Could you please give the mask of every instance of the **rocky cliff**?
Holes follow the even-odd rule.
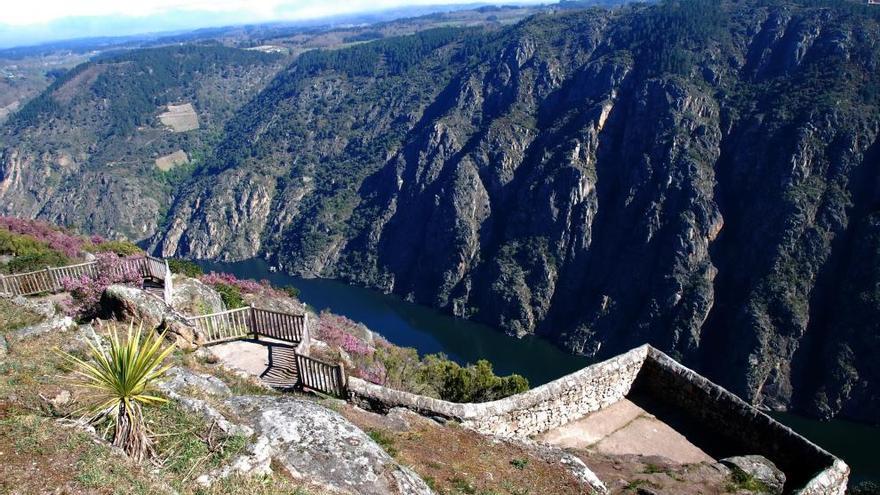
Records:
[[[277,69],[277,56],[213,45],[186,45],[123,52],[104,56],[70,70],[11,117],[0,129],[0,212],[29,218],[38,217],[55,223],[76,226],[95,234],[139,240],[153,235],[163,220],[178,182],[200,163],[216,142],[225,123],[239,107],[263,87]],[[189,110],[172,117],[168,106]]]
[[[878,100],[880,96],[878,11],[852,3],[815,0],[686,1],[619,8],[550,11],[504,29],[434,29],[335,51],[313,51],[300,56],[230,120],[219,143],[196,175],[174,196],[167,222],[152,242],[161,255],[233,260],[260,256],[293,273],[346,279],[494,325],[513,335],[541,334],[576,352],[602,358],[648,341],[756,404],[871,420],[880,417],[880,370],[874,357],[880,349],[880,272]],[[4,184],[14,184],[13,170],[22,160],[8,155]]]

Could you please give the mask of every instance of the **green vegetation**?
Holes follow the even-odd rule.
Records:
[[[29,311],[19,306],[4,298],[0,298],[0,335],[13,331],[19,328],[34,324],[40,321],[41,318],[36,314]]]
[[[130,134],[137,126],[149,123],[158,107],[167,103],[166,93],[185,84],[192,75],[231,66],[264,63],[277,59],[277,55],[225,47],[220,45],[202,45],[189,44],[136,50],[100,57],[95,60],[76,67],[55,80],[48,90],[30,101],[9,120],[9,124],[19,128],[36,125],[42,119],[58,114],[62,109],[52,93],[86,71],[100,69],[113,64],[121,64],[120,69],[111,73],[101,72],[90,89],[94,96],[110,102],[109,117],[105,130],[106,136]]]
[[[0,229],[0,254],[14,255],[15,257],[8,263],[0,266],[0,270],[6,273],[14,273],[27,272],[46,268],[48,266],[58,266],[70,263],[70,259],[63,254],[50,248],[46,244],[26,235],[13,233],[7,230]]]
[[[290,297],[296,299],[300,298],[300,293],[301,291],[297,288],[293,286],[285,286],[280,289]]]
[[[422,380],[430,385],[438,394],[441,399],[456,402],[485,402],[499,399],[528,390],[528,381],[522,376],[515,374],[504,377],[495,376],[491,363],[485,360],[479,360],[476,364],[463,367],[443,356],[434,354],[425,357],[424,364],[419,371]]]
[[[88,411],[90,423],[100,424],[109,421],[113,430],[112,445],[120,448],[134,460],[141,460],[153,454],[152,443],[147,433],[142,407],[166,403],[166,399],[153,395],[154,382],[164,374],[169,367],[162,364],[174,349],[173,345],[162,349],[164,336],[151,331],[142,336],[142,328],[129,326],[125,341],[120,340],[116,327],[111,328],[109,347],[105,348],[89,343],[91,360],[87,361],[70,354],[59,351],[72,366],[78,378],[77,385],[90,390],[91,403]]]
[[[125,240],[109,240],[93,246],[90,250],[93,252],[111,252],[121,256],[131,256],[145,253],[142,249],[132,242]]]
[[[386,451],[389,455],[393,457],[397,456],[398,452],[394,445],[393,439],[382,431],[380,430],[369,430],[367,433],[370,438]]]
[[[202,268],[192,261],[176,258],[172,258],[168,260],[169,269],[174,273],[194,278],[197,278],[205,273]]]
[[[186,477],[192,475],[196,466],[201,471],[207,471],[217,467],[244,451],[248,439],[239,435],[226,436],[218,428],[210,428],[205,432],[205,422],[201,417],[184,410],[175,404],[169,402],[162,406],[156,413],[153,420],[149,422],[150,429],[159,432],[175,432],[175,435],[161,435],[156,437],[156,451],[162,454],[163,468],[176,476],[180,489],[185,488],[187,482],[194,481]]]
[[[529,462],[528,459],[524,458],[518,458],[510,461],[510,464],[517,469],[522,470],[524,470],[527,466]]]
[[[728,491],[744,491],[757,494],[772,493],[768,486],[740,469],[734,468],[730,476],[730,482],[727,487]]]
[[[240,289],[232,285],[221,283],[217,283],[212,286],[220,295],[223,302],[227,309],[234,309],[246,306],[246,304],[241,293]]]
[[[485,402],[495,400],[526,391],[529,387],[528,380],[517,374],[501,377],[496,375],[491,364],[485,360],[463,367],[441,354],[428,355],[420,360],[415,349],[384,345],[377,348],[376,358],[385,368],[385,386],[427,395],[454,402]]]

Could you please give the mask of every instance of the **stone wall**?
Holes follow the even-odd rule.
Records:
[[[733,448],[743,453],[759,454],[771,459],[787,476],[787,488],[803,487],[801,494],[843,494],[850,469],[846,464],[792,430],[759,411],[735,395],[682,365],[658,350],[650,348],[642,369],[633,387],[636,392],[649,394],[687,416],[690,420],[722,438]]]
[[[592,365],[554,381],[520,394],[503,399],[486,403],[458,404],[390,389],[352,378],[348,381],[352,400],[370,409],[383,411],[393,407],[405,407],[425,415],[456,419],[464,425],[482,433],[506,437],[527,437],[565,424],[618,401],[628,393],[648,353],[648,346],[642,346],[603,362]]]
[[[425,415],[453,419],[481,433],[505,437],[526,438],[565,424],[612,404],[631,394],[649,394],[695,424],[699,424],[705,433],[722,438],[731,451],[764,455],[778,465],[787,475],[787,491],[808,495],[844,495],[850,468],[843,462],[721,387],[682,365],[660,351],[645,345],[603,362],[595,364],[527,392],[489,403],[459,404],[390,389],[353,378],[349,380],[351,400],[369,409],[383,411],[396,407],[404,407]]]

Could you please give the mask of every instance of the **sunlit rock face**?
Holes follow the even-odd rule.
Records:
[[[703,2],[699,7],[644,5],[612,11],[584,10],[538,15],[514,26],[484,31],[440,30],[364,44],[334,54],[315,52],[299,58],[233,115],[199,173],[173,196],[164,223],[153,222],[161,205],[110,178],[91,180],[123,203],[122,218],[95,221],[147,226],[153,248],[161,255],[226,260],[266,257],[273,265],[297,274],[345,279],[491,324],[513,335],[540,334],[577,353],[605,357],[648,341],[752,402],[769,407],[867,419],[880,415],[878,352],[880,225],[878,214],[878,28],[871,12],[801,6],[780,2]],[[26,192],[41,171],[74,170],[82,161],[82,153],[38,154],[10,148],[0,161],[0,194],[32,215],[37,211]],[[75,190],[55,195],[75,203]]]

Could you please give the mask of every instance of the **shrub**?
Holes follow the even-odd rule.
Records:
[[[92,401],[87,414],[89,422],[98,424],[109,421],[113,430],[112,445],[121,449],[134,460],[141,460],[153,454],[152,444],[147,431],[141,407],[165,403],[166,399],[153,395],[154,382],[164,374],[170,366],[162,366],[163,361],[174,350],[173,345],[162,349],[163,335],[150,332],[142,338],[142,326],[133,331],[133,326],[129,326],[125,341],[120,340],[116,328],[111,326],[110,340],[107,348],[89,343],[91,360],[85,361],[62,351],[58,351],[72,366],[77,377],[76,384],[89,390],[88,398]]]
[[[261,295],[267,297],[283,297],[289,294],[285,292],[274,288],[267,280],[257,281],[245,279],[246,280],[239,279],[232,274],[212,272],[198,277],[202,282],[212,286],[219,291],[225,291],[231,294],[238,294],[239,298],[243,294],[252,294]],[[234,291],[229,288],[235,289]]]
[[[212,284],[214,288],[220,295],[223,302],[227,309],[234,309],[246,306],[240,290],[235,286],[224,283],[217,283]]]
[[[9,273],[26,272],[69,263],[69,259],[62,253],[52,249],[42,242],[30,236],[0,229],[0,254],[9,254],[15,256],[4,268]]]
[[[91,250],[96,253],[105,252],[111,252],[121,256],[131,256],[143,253],[143,250],[132,242],[123,240],[113,240],[111,241],[105,241],[94,244]]]
[[[67,232],[47,223],[33,220],[25,220],[14,217],[0,216],[0,228],[16,234],[28,236],[69,258],[75,258],[79,256],[86,241],[81,237]]]
[[[293,286],[285,286],[280,289],[290,297],[295,299],[299,299],[301,291],[297,288]]]
[[[491,363],[485,360],[479,360],[475,365],[461,366],[440,354],[426,356],[420,371],[423,381],[430,385],[441,399],[456,402],[485,402],[495,400],[528,390],[528,382],[524,377],[514,374],[504,377],[500,377],[495,374]]]
[[[140,282],[141,276],[137,271],[129,266],[122,264],[123,259],[113,253],[99,253],[96,257],[97,264],[96,269],[97,275],[93,276],[86,274],[79,277],[66,277],[61,279],[61,284],[64,290],[70,293],[74,301],[73,311],[84,318],[92,316],[97,312],[101,295],[108,286],[117,283],[129,283]]]
[[[47,249],[16,256],[6,266],[8,273],[18,273],[29,272],[42,269],[69,264],[70,260],[62,254],[51,250]]]
[[[192,261],[176,258],[168,259],[168,264],[171,271],[174,273],[194,278],[200,278],[204,273],[202,268]]]

